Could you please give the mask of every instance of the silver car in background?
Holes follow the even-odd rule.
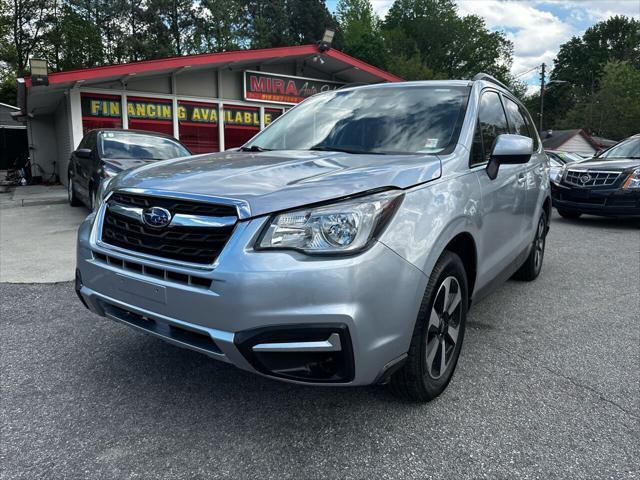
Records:
[[[271,378],[312,385],[365,385],[388,382],[396,393],[415,400],[429,400],[442,393],[453,375],[462,346],[468,308],[510,276],[532,281],[540,274],[551,207],[548,162],[528,112],[502,84],[481,73],[472,80],[411,82],[348,88],[314,96],[289,111],[239,150],[169,161],[124,172],[111,183],[98,210],[81,225],[78,236],[76,289],[82,302],[94,312],[174,343]]]

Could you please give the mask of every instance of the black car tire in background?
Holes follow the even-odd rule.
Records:
[[[579,218],[582,214],[578,212],[574,212],[568,211],[561,209],[557,209],[559,215],[564,218],[569,219],[575,219]]]
[[[546,243],[546,235],[548,230],[547,226],[548,224],[547,213],[543,210],[538,223],[534,239],[531,248],[531,250],[526,260],[519,270],[514,274],[513,278],[518,280],[527,281],[533,281],[538,277],[542,268]]]
[[[74,183],[73,178],[71,174],[69,174],[68,179],[68,201],[70,205],[70,206],[75,207],[81,206],[82,204],[78,198],[75,192]]]

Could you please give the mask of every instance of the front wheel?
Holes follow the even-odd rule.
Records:
[[[70,206],[75,207],[82,205],[81,204],[75,192],[75,187],[73,178],[70,174],[68,177],[68,201],[70,205]]]
[[[393,375],[390,382],[390,388],[396,394],[407,399],[419,401],[430,401],[442,393],[451,379],[457,364],[464,336],[468,302],[468,292],[466,272],[459,256],[446,250],[438,260],[429,280],[417,318],[406,362],[400,370]]]

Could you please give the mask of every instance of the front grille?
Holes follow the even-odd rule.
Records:
[[[236,207],[171,199],[116,192],[109,198],[102,226],[102,242],[132,251],[168,259],[200,264],[212,264],[226,244],[235,226],[212,227],[192,226],[170,226],[163,228],[152,228],[135,219],[110,211],[109,205],[116,204],[144,209],[153,206],[166,208],[173,216],[177,213],[210,217],[237,217]]]
[[[209,289],[211,285],[212,281],[205,277],[181,273],[170,270],[152,267],[139,263],[126,260],[126,261],[119,258],[97,252],[93,252],[93,259],[109,266],[118,268],[126,272],[134,272],[142,275],[197,288]]]
[[[571,185],[583,187],[588,187],[609,186],[614,184],[620,175],[620,172],[604,171],[585,171],[567,170],[565,177],[563,181],[565,183]]]

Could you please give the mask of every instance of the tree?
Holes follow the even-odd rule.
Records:
[[[247,22],[245,10],[240,0],[202,0],[198,8],[195,24],[194,42],[199,52],[219,52],[241,48],[246,45]]]
[[[575,37],[561,46],[558,54],[554,61],[554,69],[552,73],[552,79],[568,80],[582,89],[586,93],[592,93],[597,87],[598,79],[601,75],[606,64],[611,61],[625,61],[636,68],[640,68],[640,21],[622,16],[614,16],[587,29],[581,38]]]
[[[342,36],[343,48],[344,52],[380,68],[386,68],[389,60],[385,43],[381,30],[381,22],[374,12],[370,0],[340,0],[337,5],[336,14]]]
[[[470,78],[481,71],[494,75],[501,81],[510,82],[509,71],[512,61],[513,45],[502,32],[491,32],[480,17],[473,15],[462,17],[458,15],[456,5],[453,0],[396,0],[391,7],[384,23],[383,31],[392,58],[402,58],[413,61],[419,58],[424,67],[428,68],[438,78]]]
[[[561,127],[572,128],[579,126],[585,128],[592,134],[618,140],[637,133],[640,122],[640,101],[638,101],[638,92],[640,92],[640,69],[628,62],[610,61],[603,68],[603,73],[599,82],[599,90],[594,94],[577,103],[560,123]]]
[[[262,0],[244,0],[247,13],[247,33],[250,39],[250,48],[263,48],[314,43],[320,40],[326,28],[336,29],[337,23],[322,0],[273,0],[266,2]],[[334,40],[333,46],[339,48],[341,43],[338,35]]]

